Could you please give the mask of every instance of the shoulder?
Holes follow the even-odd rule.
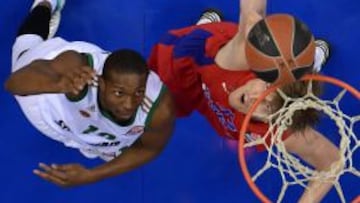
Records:
[[[171,95],[169,91],[164,91],[160,96],[158,105],[153,114],[153,118],[145,128],[144,134],[140,137],[141,143],[145,146],[151,147],[153,149],[162,149],[165,145],[172,134],[175,120],[175,113]]]
[[[152,108],[149,114],[150,114],[148,119],[147,120],[146,125],[148,129],[158,129],[160,130],[164,128],[171,127],[172,127],[172,124],[175,119],[175,106],[173,100],[173,98],[170,92],[164,85],[160,94],[158,98]]]
[[[160,78],[155,72],[151,71],[150,71],[148,76],[146,84],[146,88],[145,93],[146,97],[152,101],[158,100],[157,99],[161,92],[163,87],[163,83]]]

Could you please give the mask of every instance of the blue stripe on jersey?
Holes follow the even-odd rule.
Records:
[[[169,33],[161,40],[161,43],[168,45],[174,45],[174,58],[176,59],[180,58],[187,57],[193,58],[196,63],[201,66],[204,65],[213,64],[214,62],[214,58],[205,56],[205,51],[206,43],[207,39],[213,35],[213,34],[204,30],[200,29],[197,29],[183,36],[179,37],[176,36]]]
[[[160,40],[160,43],[163,44],[168,45],[172,45],[176,44],[176,42],[179,38],[179,37],[170,33],[165,34]]]

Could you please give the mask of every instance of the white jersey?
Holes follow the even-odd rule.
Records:
[[[64,142],[65,145],[77,148],[87,157],[93,158],[98,156],[106,160],[110,160],[120,154],[123,149],[128,147],[134,143],[143,133],[147,123],[151,120],[151,116],[159,99],[163,85],[159,78],[154,72],[150,72],[147,80],[144,100],[131,121],[123,126],[113,121],[110,116],[99,107],[98,100],[98,88],[92,87],[87,87],[79,101],[71,101],[63,94],[44,94],[17,98],[20,104],[21,98],[29,98],[33,97],[37,102],[37,120],[42,119],[42,127],[36,126],[40,131],[57,140]],[[44,54],[41,54],[42,58],[47,59],[52,59],[65,50],[75,50],[87,54],[89,63],[99,75],[102,73],[104,63],[109,53],[102,50],[94,45],[84,42],[67,42],[58,37],[44,42],[57,44],[45,55],[44,47],[39,49]],[[30,58],[37,58],[32,54],[25,53],[18,61],[15,65],[23,66],[32,61]],[[32,119],[27,115],[30,121]],[[29,52],[34,51],[32,48]],[[43,127],[45,122],[46,128]],[[41,45],[35,48],[41,47]]]

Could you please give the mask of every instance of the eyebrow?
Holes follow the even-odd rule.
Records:
[[[114,84],[113,89],[119,90],[123,91],[128,89],[124,86],[121,86],[115,85]],[[145,91],[146,89],[146,87],[145,86],[139,86],[141,87],[136,87],[135,86],[134,91]]]

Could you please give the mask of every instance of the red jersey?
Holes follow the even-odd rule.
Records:
[[[191,113],[192,111],[197,110],[207,119],[220,135],[238,139],[241,126],[245,117],[243,113],[238,112],[229,105],[228,100],[229,93],[239,87],[245,84],[256,76],[251,71],[233,71],[222,69],[215,63],[214,59],[219,49],[223,46],[236,34],[238,27],[236,24],[223,22],[221,23],[211,23],[198,26],[193,26],[181,29],[169,31],[153,49],[149,61],[150,68],[156,72],[174,95],[178,116],[185,116]],[[262,135],[266,132],[268,127],[266,123],[252,121],[249,126],[248,130],[254,135]]]

